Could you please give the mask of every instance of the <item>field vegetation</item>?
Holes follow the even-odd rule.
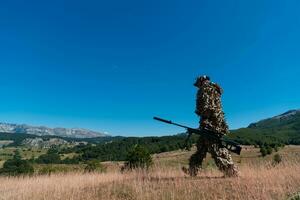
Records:
[[[154,164],[148,171],[142,170],[126,171],[121,174],[120,169],[123,164],[122,162],[105,162],[101,164],[107,169],[103,171],[89,172],[85,171],[83,166],[79,165],[69,165],[73,169],[62,171],[58,170],[44,175],[37,174],[30,176],[8,177],[1,177],[0,180],[2,184],[0,185],[1,199],[35,200],[40,199],[71,199],[78,200],[85,199],[89,200],[100,199],[129,199],[193,199],[287,199],[291,197],[300,190],[300,147],[296,146],[288,146],[279,149],[277,153],[273,153],[264,157],[261,156],[260,149],[249,146],[244,148],[244,150],[241,156],[234,156],[234,160],[239,166],[241,173],[240,178],[223,178],[223,176],[215,167],[209,156],[207,158],[205,164],[205,169],[201,171],[198,177],[192,178],[187,176],[181,171],[181,167],[187,165],[189,155],[194,152],[182,151],[178,151],[162,153],[153,155],[153,160]],[[274,159],[276,154],[280,155],[281,159],[278,163],[274,163]],[[65,165],[50,165],[53,166],[67,166]],[[77,167],[78,170],[73,170]]]

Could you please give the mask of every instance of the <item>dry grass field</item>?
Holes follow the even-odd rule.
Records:
[[[188,156],[192,152],[182,152],[180,151],[154,155],[155,166],[148,172],[130,172],[122,174],[118,171],[116,165],[120,163],[105,163],[111,166],[107,172],[102,174],[69,173],[65,174],[55,174],[48,176],[18,177],[1,177],[0,193],[1,193],[0,199],[37,200],[43,199],[52,200],[81,200],[85,199],[90,200],[102,199],[109,200],[123,199],[156,200],[164,199],[168,200],[197,199],[281,199],[287,199],[293,194],[300,191],[300,147],[291,146],[285,148],[279,152],[283,157],[283,162],[275,166],[272,165],[272,155],[265,158],[258,157],[258,150],[253,148],[247,148],[240,157],[233,157],[238,162],[241,173],[240,178],[223,178],[221,173],[216,170],[210,163],[209,158],[206,164],[207,168],[200,173],[198,177],[191,178],[182,173],[180,168],[187,163]]]

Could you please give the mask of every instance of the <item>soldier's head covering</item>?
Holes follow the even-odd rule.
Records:
[[[194,86],[198,87],[202,87],[200,86],[202,85],[204,81],[210,81],[210,77],[205,75],[197,77],[196,82],[195,81]]]

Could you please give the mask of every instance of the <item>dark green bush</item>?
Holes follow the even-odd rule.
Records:
[[[48,153],[43,155],[42,155],[37,158],[36,161],[37,163],[42,164],[59,164],[61,163],[61,159],[59,154],[55,153]]]
[[[61,164],[79,164],[80,160],[81,159],[77,156],[76,156],[72,158],[66,158],[63,160],[61,160]]]
[[[267,146],[266,149],[268,155],[272,154],[273,150],[271,146]]]
[[[263,157],[265,157],[267,155],[267,151],[265,147],[263,146],[264,147],[260,147],[260,152]]]
[[[275,154],[273,157],[273,164],[276,165],[282,162],[282,156],[278,154]]]
[[[139,145],[135,145],[128,153],[125,164],[125,169],[135,169],[139,168],[144,169],[148,169],[153,163],[152,158],[148,150],[145,148]]]
[[[29,175],[34,173],[34,169],[29,161],[25,160],[22,160],[18,150],[13,158],[14,159],[10,159],[5,162],[2,169],[0,171],[1,174],[6,175],[14,176],[19,175]]]
[[[95,160],[89,160],[91,161],[87,161],[85,169],[85,172],[104,172],[106,171],[102,164],[99,161]]]

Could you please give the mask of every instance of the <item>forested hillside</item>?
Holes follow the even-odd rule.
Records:
[[[69,148],[62,149],[60,152],[62,154],[75,152],[79,155],[78,160],[86,160],[97,159],[103,161],[114,161],[125,160],[127,153],[134,145],[138,144],[145,147],[151,154],[171,151],[180,149],[184,149],[186,147],[191,147],[191,144],[197,142],[197,136],[193,136],[186,144],[186,134],[178,134],[180,135],[157,137],[145,137],[141,138],[135,137],[131,137],[120,139],[116,139],[110,142],[102,143],[95,145],[81,145]]]
[[[237,141],[243,144],[255,144],[277,142],[287,144],[291,144],[300,145],[300,110],[292,110],[277,116],[263,120],[259,121],[260,122],[250,124],[247,128],[244,128],[232,131],[231,137]]]

